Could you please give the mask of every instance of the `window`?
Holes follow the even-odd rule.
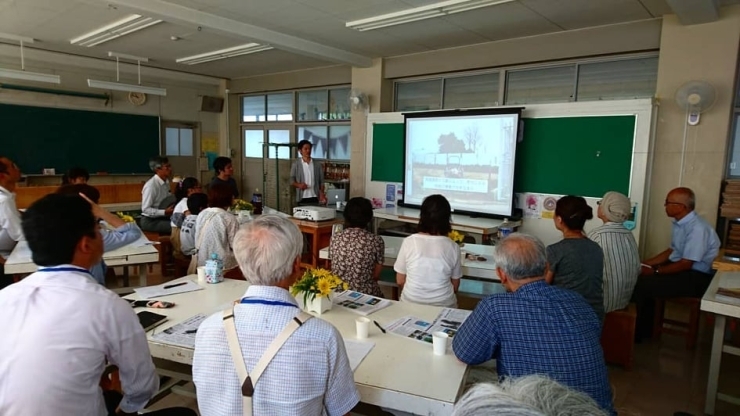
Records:
[[[657,80],[658,58],[652,56],[651,58],[623,60],[608,62],[588,63],[579,65],[578,74],[578,84],[577,101],[585,101],[610,100],[644,98],[652,97],[655,93]]]
[[[253,122],[278,121],[293,121],[293,93],[281,93],[279,94],[273,94],[242,97],[242,122],[252,123]]]
[[[349,102],[349,98],[350,88],[341,88],[337,89],[333,89],[329,91],[329,120],[351,120],[351,114]]]
[[[264,137],[264,130],[260,129],[258,130],[244,130],[244,137],[245,143],[244,147],[245,151],[245,157],[263,158],[263,143],[265,142]]]
[[[302,140],[308,140],[313,144],[311,157],[319,159],[327,159],[328,135],[328,126],[301,126],[297,128],[296,142],[300,142]]]
[[[506,87],[506,105],[563,102],[575,101],[574,93],[575,71],[575,65],[511,71],[507,72]]]
[[[290,143],[290,130],[268,130],[269,143],[276,143],[286,144]],[[278,147],[272,146],[269,147],[268,157],[275,160],[276,154],[279,159],[290,159],[292,151],[290,147],[286,146],[280,146]]]
[[[729,168],[728,176],[734,178],[740,177],[740,66],[738,69],[736,86],[737,90],[734,99],[734,112],[732,118],[732,122],[730,134],[731,152],[729,156],[728,170]]]
[[[261,122],[265,121],[265,98],[264,94],[259,96],[251,96],[243,97],[242,103],[242,122]]]
[[[431,110],[441,109],[442,105],[441,101],[442,97],[442,79],[422,81],[400,83],[396,84],[396,111],[408,111]]]
[[[194,140],[193,128],[189,127],[177,128],[179,127],[165,127],[165,154],[168,156],[194,156]]]
[[[328,103],[329,99],[327,91],[323,90],[324,91],[307,91],[298,93],[298,121],[311,121],[328,120]]]
[[[262,158],[264,153],[265,133],[268,138],[267,143],[290,143],[290,131],[283,129],[270,129],[266,131],[261,129],[244,129],[244,139],[245,157]],[[280,159],[290,159],[291,149],[287,146],[282,146],[276,147],[272,146],[268,146],[268,158],[275,159],[276,153]]]
[[[446,79],[444,85],[444,109],[480,107],[489,107],[498,105],[499,97],[499,72],[470,76],[450,78]]]
[[[350,160],[351,150],[351,126],[330,126],[329,129],[328,152],[328,158],[331,160]]]

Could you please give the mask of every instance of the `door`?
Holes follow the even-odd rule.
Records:
[[[294,153],[291,146],[292,141],[292,129],[288,126],[242,126],[242,135],[244,142],[244,152],[242,164],[242,179],[245,199],[250,199],[257,188],[262,192],[264,205],[288,213],[292,208],[292,187],[290,187],[290,168]]]
[[[172,167],[172,176],[179,176],[183,178],[190,176],[200,178],[197,163],[197,157],[200,153],[199,138],[199,130],[196,123],[168,122],[163,120],[162,125],[163,133],[162,150],[161,154],[165,155],[169,160]]]

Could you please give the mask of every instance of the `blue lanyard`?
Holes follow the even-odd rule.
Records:
[[[286,306],[298,308],[298,306],[294,304],[286,302],[278,301],[274,301],[259,299],[252,299],[244,298],[239,302],[242,304],[261,304],[273,306]]]
[[[92,273],[88,270],[80,268],[72,267],[61,267],[55,268],[51,267],[53,268],[40,268],[36,271],[39,272],[45,273],[58,272],[73,272],[84,273],[89,275],[92,276]]]

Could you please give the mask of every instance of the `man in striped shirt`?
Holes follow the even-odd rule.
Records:
[[[588,238],[599,244],[604,253],[603,289],[604,297],[604,309],[605,313],[625,308],[628,304],[640,273],[641,264],[637,244],[632,232],[625,228],[623,224],[628,218],[631,210],[630,200],[623,194],[616,192],[607,192],[599,203],[597,215],[605,224],[588,233]]]

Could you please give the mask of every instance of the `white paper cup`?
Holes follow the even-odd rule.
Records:
[[[356,330],[357,334],[356,335],[357,339],[367,339],[368,335],[370,323],[370,318],[360,317],[356,319]]]
[[[199,266],[201,267],[197,267],[197,271],[198,281],[200,283],[205,283],[206,281],[205,266]]]
[[[432,334],[433,340],[433,351],[435,355],[444,355],[446,354],[448,338],[449,338],[447,333],[441,331],[437,331]]]

